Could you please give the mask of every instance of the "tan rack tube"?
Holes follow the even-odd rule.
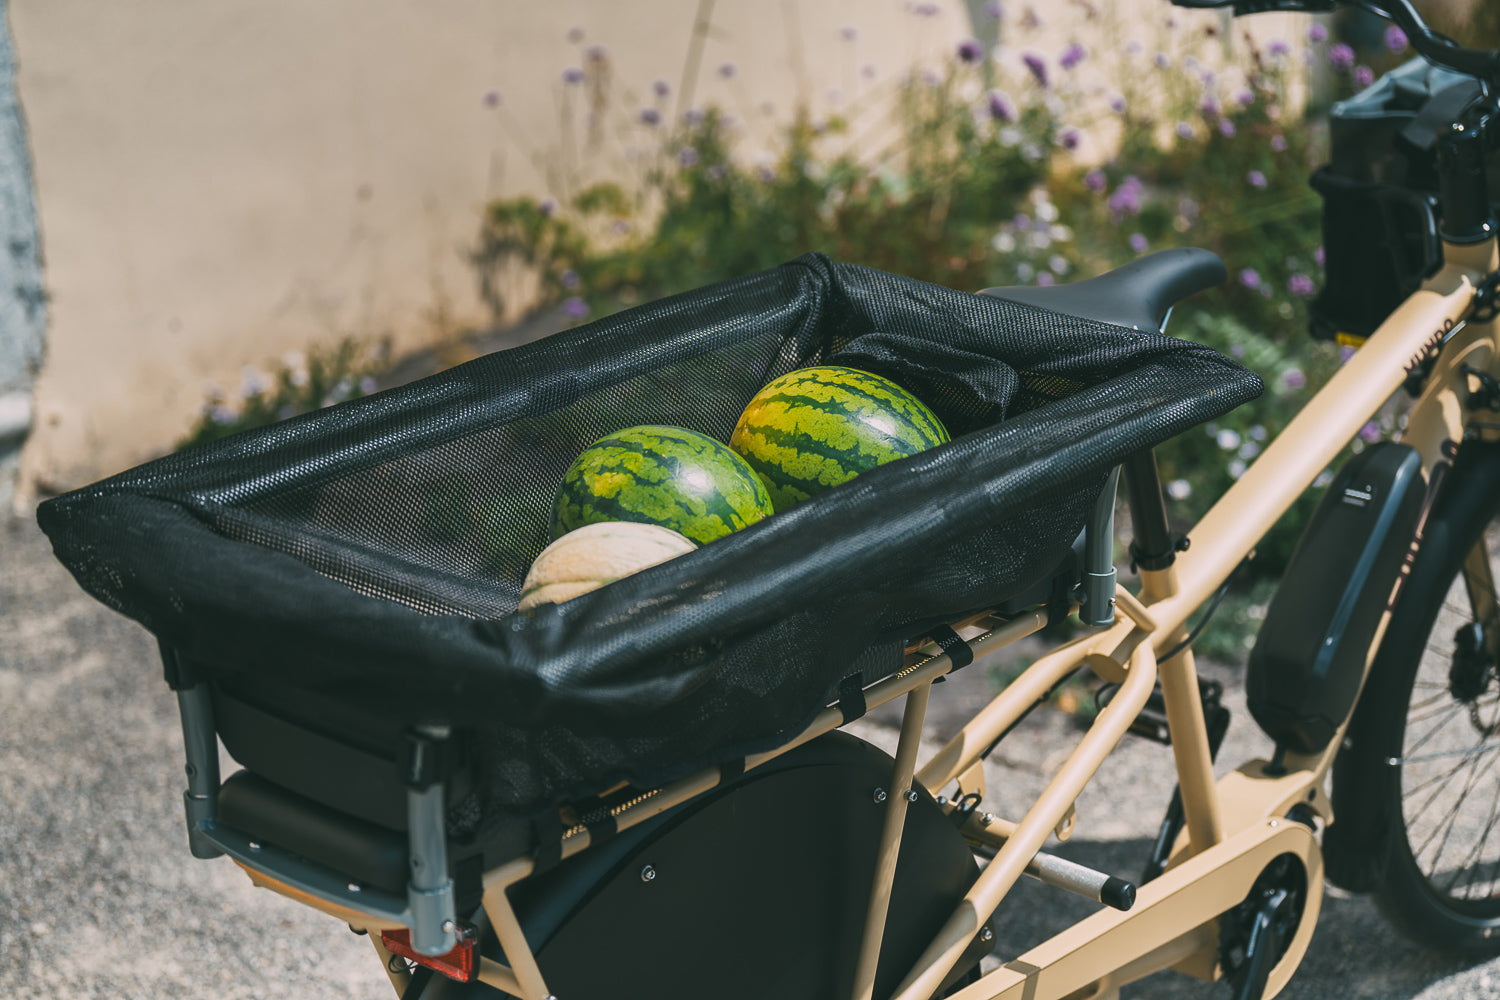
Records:
[[[1156,658],[1149,643],[1139,643],[1133,651],[1125,679],[1114,699],[1101,711],[1086,734],[980,876],[897,991],[896,1000],[925,1000],[932,996],[973,937],[1017,881],[1149,699],[1156,681]]]
[[[877,970],[901,843],[908,802],[931,686],[930,682],[918,687],[907,695],[900,738],[894,764],[891,788],[885,800],[886,812],[879,842],[877,860],[862,942],[856,969],[853,994],[854,1000],[872,1000]]]

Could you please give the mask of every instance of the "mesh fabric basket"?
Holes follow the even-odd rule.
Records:
[[[400,387],[164,458],[45,503],[38,516],[62,560],[88,592],[147,627],[212,680],[318,696],[388,724],[446,722],[470,732],[484,759],[479,811],[490,821],[528,813],[627,780],[646,785],[777,745],[808,722],[843,676],[882,668],[867,651],[944,616],[990,605],[1048,573],[1076,537],[1105,472],[1124,458],[1258,394],[1260,379],[1211,350],[1176,339],[1078,319],[808,255],[780,267],[656,302]],[[883,373],[925,400],[954,435],[952,443],[878,469],[720,541],[561,605],[515,614],[523,575],[548,538],[549,509],[565,468],[593,440],[629,424],[678,424],[726,440],[743,406],[764,383],[795,368],[829,361]]]

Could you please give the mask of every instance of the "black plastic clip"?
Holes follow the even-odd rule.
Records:
[[[1500,315],[1500,271],[1488,275],[1476,291],[1475,302],[1472,320],[1479,322],[1488,322]]]
[[[1460,371],[1467,376],[1474,378],[1479,384],[1479,388],[1469,394],[1465,405],[1471,410],[1481,410],[1500,411],[1500,380],[1484,371],[1467,364],[1460,365]]]

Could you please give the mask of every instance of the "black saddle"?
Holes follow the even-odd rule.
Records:
[[[1001,287],[982,290],[981,294],[1052,311],[1144,331],[1160,331],[1174,303],[1197,292],[1222,284],[1228,276],[1223,262],[1209,250],[1182,248],[1156,252],[1093,278],[1056,286]]]

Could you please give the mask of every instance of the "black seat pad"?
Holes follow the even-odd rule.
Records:
[[[1228,274],[1222,261],[1212,252],[1195,248],[1178,248],[1154,253],[1095,277],[1063,285],[991,288],[983,290],[981,294],[1061,313],[1145,331],[1160,331],[1174,303],[1193,294],[1224,282]]]

